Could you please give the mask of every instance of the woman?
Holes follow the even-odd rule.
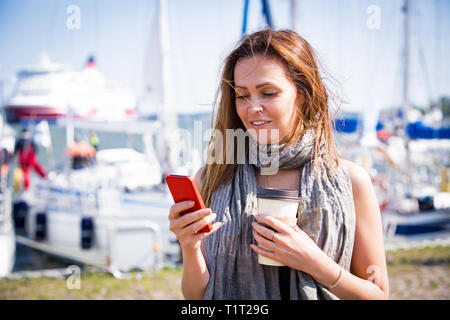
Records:
[[[389,295],[388,281],[379,208],[369,175],[362,168],[348,161],[340,159],[334,146],[328,107],[328,94],[321,80],[314,52],[308,43],[295,32],[287,30],[263,30],[245,37],[225,61],[220,90],[220,99],[215,126],[215,132],[209,144],[208,162],[194,175],[207,208],[183,216],[179,213],[192,205],[187,201],[174,204],[169,213],[170,229],[180,241],[183,257],[182,292],[187,299],[387,299]],[[262,187],[299,190],[298,224],[294,230],[275,219],[257,214],[256,192]],[[250,131],[250,138],[245,148],[246,162],[237,162],[234,151],[239,151],[226,134],[227,129]],[[286,267],[277,267],[258,264],[257,254],[285,263]],[[275,159],[279,167],[275,174],[262,173]],[[210,233],[196,233],[216,218]],[[269,157],[256,157],[254,150],[266,150]],[[231,153],[234,161],[228,161]]]

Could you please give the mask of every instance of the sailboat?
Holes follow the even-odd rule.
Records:
[[[411,4],[409,0],[405,0],[403,6],[404,21],[403,92],[403,108],[391,119],[393,126],[399,128],[389,137],[379,135],[384,124],[389,123],[378,122],[379,116],[372,113],[372,108],[367,108],[363,113],[363,129],[360,133],[358,144],[351,155],[349,150],[344,151],[368,170],[372,177],[380,205],[385,236],[385,246],[387,250],[404,247],[426,245],[431,243],[444,244],[450,243],[450,193],[443,190],[438,190],[436,180],[427,175],[436,175],[436,170],[430,168],[436,165],[428,161],[436,154],[441,155],[441,164],[446,165],[443,161],[450,153],[450,141],[446,135],[448,129],[434,129],[423,126],[411,106],[410,89],[411,38]],[[431,141],[432,138],[440,139],[440,141]]]
[[[79,169],[72,169],[70,159],[62,169],[49,172],[47,179],[34,181],[29,190],[24,191],[14,203],[14,214],[16,230],[16,239],[18,243],[76,263],[100,266],[120,278],[124,272],[134,269],[145,270],[159,268],[166,264],[166,255],[177,255],[176,248],[169,237],[167,215],[170,205],[168,194],[159,185],[161,174],[158,166],[151,166],[152,172],[135,172],[142,175],[149,174],[147,181],[153,181],[153,186],[144,192],[132,192],[124,187],[120,178],[118,162],[123,166],[134,162],[129,160],[130,152],[133,156],[146,157],[142,164],[149,164],[156,159],[154,149],[149,145],[145,156],[132,149],[101,149],[110,157],[109,161],[99,158],[98,162]],[[105,121],[72,121],[69,126],[61,120],[56,123],[69,128],[94,128],[98,131],[119,132],[133,128],[133,134],[137,134],[140,129],[146,139],[153,140],[154,129],[159,128],[158,123],[145,121],[141,122],[112,123]]]
[[[439,169],[437,163],[441,165],[443,182],[449,171],[450,143],[448,136],[448,128],[437,128],[423,125],[417,117],[414,121],[412,117],[415,110],[411,107],[410,89],[411,39],[411,1],[404,0],[403,5],[404,28],[403,83],[403,108],[388,120],[380,117],[377,102],[370,99],[370,90],[365,98],[368,105],[360,112],[343,112],[334,118],[337,145],[342,157],[360,164],[370,174],[379,203],[387,249],[410,245],[429,244],[431,240],[435,243],[450,243],[450,190],[439,190]],[[290,9],[294,31],[297,8],[300,2],[292,0]],[[434,164],[429,162],[435,158]]]
[[[404,197],[399,199],[383,213],[383,220],[385,227],[387,239],[386,246],[395,248],[404,245],[408,246],[412,243],[429,243],[430,240],[434,240],[438,243],[444,241],[450,242],[450,192],[440,192],[431,186],[429,182],[421,183],[418,173],[420,162],[414,155],[418,152],[427,153],[429,158],[433,152],[429,147],[427,151],[418,146],[423,143],[422,136],[414,135],[411,129],[410,116],[412,111],[409,86],[411,51],[411,34],[410,30],[411,18],[411,4],[409,0],[405,0],[403,8],[404,16],[404,41],[405,45],[404,53],[403,98],[404,102],[402,116],[402,137],[404,144],[404,174],[403,191]]]
[[[167,13],[166,0],[159,0],[155,27],[158,41],[152,38],[153,48],[157,42],[161,50],[159,57],[163,67],[159,73],[161,89],[156,92],[160,97],[156,104],[160,118],[155,120],[133,120],[125,119],[113,121],[101,119],[80,119],[68,116],[57,119],[55,125],[65,127],[68,146],[74,141],[76,129],[100,132],[117,132],[141,136],[145,149],[142,153],[127,149],[103,149],[98,152],[99,158],[90,166],[74,170],[67,164],[63,170],[49,175],[49,179],[35,182],[32,192],[24,195],[21,200],[15,204],[16,215],[25,217],[16,239],[19,243],[75,262],[100,266],[120,278],[124,272],[134,269],[153,269],[172,264],[179,259],[179,247],[174,236],[169,230],[168,212],[173,201],[167,186],[162,183],[167,170],[180,174],[193,174],[199,167],[191,162],[186,163],[177,158],[180,142],[173,139],[176,128],[176,113],[170,104],[170,81],[166,76],[169,70]],[[120,163],[130,159],[130,155],[140,159],[144,158],[151,167],[152,172],[148,173],[147,181],[151,182],[144,191],[125,189],[121,178],[129,178],[119,176]],[[171,167],[164,167],[168,160],[172,160]],[[146,172],[133,172],[142,175]]]

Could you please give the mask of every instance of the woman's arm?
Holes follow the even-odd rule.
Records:
[[[347,167],[352,183],[353,194],[356,213],[356,226],[354,244],[351,266],[351,273],[355,276],[361,279],[365,279],[366,291],[357,293],[363,298],[376,299],[380,298],[385,299],[389,299],[389,283],[387,270],[383,236],[381,215],[378,203],[371,179],[366,170],[359,166],[349,161],[344,161]],[[337,286],[335,290],[336,295],[341,295],[345,298],[352,298],[352,295],[348,296],[342,291],[345,286]]]
[[[389,288],[382,231],[381,215],[370,177],[363,168],[349,161],[344,161],[349,173],[352,183],[353,194],[356,213],[356,226],[353,253],[350,272],[342,270],[341,280],[337,286],[330,291],[341,299],[388,299],[389,295]],[[317,256],[317,263],[311,274],[317,281],[327,286],[334,284],[339,276],[340,266],[325,254]]]
[[[192,299],[198,300],[199,299],[203,299],[206,287],[208,283],[209,279],[209,274],[203,254],[200,250],[192,251],[182,250],[183,258],[182,288],[183,296],[187,299],[191,300]]]
[[[373,186],[370,177],[365,169],[349,161],[343,161],[347,167],[352,183],[353,194],[356,213],[356,226],[354,244],[351,266],[351,273],[347,272],[343,272],[341,284],[331,291],[337,296],[343,299],[389,299],[389,285],[384,246],[382,227],[381,215]]]
[[[204,256],[203,239],[208,235],[216,231],[222,224],[216,222],[213,226],[213,230],[206,234],[201,234],[200,246],[195,246],[195,248],[189,247],[182,247],[183,260],[182,291],[185,299],[203,299],[206,287],[209,280],[209,274],[206,263],[206,260]],[[200,188],[201,180],[200,175],[203,167],[198,170],[194,178],[196,184]]]
[[[351,273],[342,269],[341,277],[338,285],[330,291],[341,299],[389,299],[389,288],[382,232],[381,217],[379,207],[369,175],[364,169],[345,160],[352,183],[356,215],[356,226],[351,268]],[[283,262],[292,268],[304,271],[312,276],[316,281],[328,287],[336,283],[342,268],[323,252],[309,236],[297,227],[293,230],[272,217],[257,215],[257,220],[269,225],[278,231],[274,242],[269,240],[273,237],[273,232],[258,224],[254,224],[255,234],[255,239],[268,250],[264,250],[256,246],[251,245],[254,250],[270,258]]]

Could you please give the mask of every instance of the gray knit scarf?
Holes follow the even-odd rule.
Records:
[[[218,215],[216,221],[220,221],[224,224],[218,231],[205,238],[206,261],[210,277],[205,293],[204,299],[281,299],[279,281],[278,267],[258,264],[257,253],[252,250],[249,245],[256,242],[253,237],[251,223],[255,221],[254,216],[258,212],[256,195],[259,189],[256,178],[255,167],[263,169],[277,161],[280,169],[299,168],[300,181],[299,190],[298,226],[311,237],[324,252],[346,270],[350,269],[355,229],[355,213],[351,183],[348,173],[343,164],[332,172],[324,156],[318,159],[318,169],[314,169],[312,154],[314,150],[314,134],[309,130],[297,143],[282,150],[280,145],[261,145],[250,138],[249,144],[248,161],[239,165],[236,176],[229,182],[216,189],[211,198],[211,210]],[[329,290],[309,275],[299,270],[290,269],[290,299],[338,299]]]

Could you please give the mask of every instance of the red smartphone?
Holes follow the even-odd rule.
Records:
[[[194,180],[190,176],[176,175],[168,174],[165,179],[173,198],[175,203],[190,200],[195,202],[194,206],[179,213],[182,215],[196,211],[205,208],[203,200]],[[201,232],[210,232],[212,229],[212,222],[198,231]]]

